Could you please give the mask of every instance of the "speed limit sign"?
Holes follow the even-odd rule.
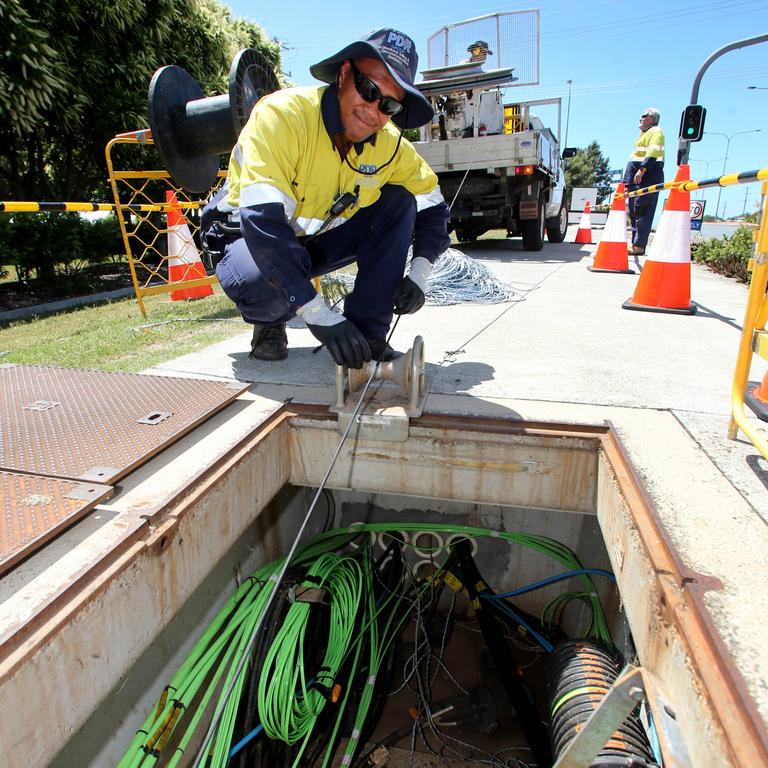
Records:
[[[705,200],[690,200],[690,226],[692,230],[700,230],[701,228],[705,206]]]

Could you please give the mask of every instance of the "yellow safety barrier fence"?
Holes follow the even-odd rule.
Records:
[[[745,392],[747,388],[749,372],[754,353],[768,361],[768,332],[765,328],[768,318],[768,294],[766,290],[768,283],[768,183],[762,182],[762,203],[750,267],[752,272],[740,342],[731,390],[732,412],[728,434],[729,439],[735,439],[739,428],[767,460],[768,458],[768,439],[764,430],[756,428],[748,419],[745,410]]]
[[[141,313],[146,318],[146,310],[143,298],[151,295],[216,283],[217,279],[215,275],[171,282],[169,278],[169,256],[166,245],[168,232],[167,216],[157,211],[167,211],[166,192],[173,191],[182,209],[186,209],[185,217],[195,246],[201,255],[199,232],[200,228],[198,211],[205,201],[193,200],[181,189],[175,185],[166,170],[130,170],[146,162],[148,155],[143,148],[153,143],[149,129],[117,134],[106,146],[105,151],[108,173],[135,292]],[[220,170],[217,186],[225,176],[227,171]],[[146,205],[150,210],[140,209]]]

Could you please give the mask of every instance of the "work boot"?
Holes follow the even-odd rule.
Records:
[[[634,255],[640,256],[645,254],[645,248],[641,246],[633,245],[629,249],[629,254]]]
[[[371,359],[380,362],[388,362],[397,358],[401,357],[403,353],[395,350],[389,345],[385,339],[371,339],[367,339],[371,354]]]
[[[251,344],[250,358],[255,359],[273,361],[286,359],[288,352],[287,343],[286,325],[283,323],[278,325],[268,326],[255,324]]]

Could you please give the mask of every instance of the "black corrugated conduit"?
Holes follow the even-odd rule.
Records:
[[[559,756],[582,729],[593,712],[598,707],[620,673],[620,665],[612,655],[599,644],[585,639],[562,641],[547,658],[548,695],[548,709],[551,721],[550,730],[554,757]],[[638,715],[639,704],[614,734],[591,764],[589,768],[651,768],[656,765],[649,742]]]

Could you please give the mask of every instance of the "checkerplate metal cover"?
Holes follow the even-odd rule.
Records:
[[[248,386],[237,382],[224,382],[50,367],[7,364],[0,367],[0,470],[18,471],[95,483],[113,483],[175,441],[235,399]]]
[[[0,575],[65,528],[73,524],[99,503],[113,494],[112,486],[30,475],[24,475],[0,471],[0,512],[2,516],[0,527]]]

